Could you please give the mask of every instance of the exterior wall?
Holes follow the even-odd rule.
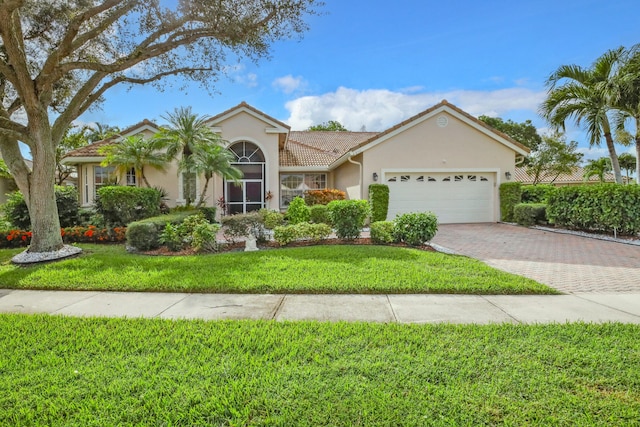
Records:
[[[278,210],[280,197],[279,188],[279,154],[278,141],[279,135],[276,133],[267,133],[265,130],[271,127],[269,124],[245,112],[241,112],[233,116],[217,123],[213,125],[222,129],[221,136],[232,145],[237,142],[246,141],[256,144],[263,152],[265,159],[265,181],[264,185],[265,193],[271,192],[271,200],[265,200],[266,209]],[[210,193],[214,202],[224,196],[224,191],[223,180],[219,177],[214,177],[210,186],[212,186]]]
[[[515,166],[515,155],[513,150],[488,136],[466,123],[447,113],[443,112],[395,135],[389,139],[363,152],[363,184],[366,189],[373,181],[373,172],[379,176],[378,182],[382,184],[385,170],[403,170],[452,172],[457,171],[495,172],[496,184],[494,192],[495,208],[495,221],[499,221],[499,196],[498,189],[505,176],[505,172],[510,172],[513,177]],[[440,116],[446,116],[449,123],[444,127],[438,126],[437,121]]]
[[[347,161],[334,170],[333,177],[333,187],[346,192],[347,194],[347,199],[354,199],[367,198],[367,192],[368,184],[362,187],[360,181],[361,167],[358,165]],[[354,157],[352,160],[363,165],[363,153]]]

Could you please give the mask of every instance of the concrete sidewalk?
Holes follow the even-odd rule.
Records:
[[[345,321],[415,323],[530,323],[574,322],[579,321],[599,323],[608,321],[640,324],[640,293],[579,293],[555,296],[459,295],[437,295],[431,294],[401,295],[281,295],[154,293],[122,292],[60,291],[0,290],[0,313],[42,313],[73,316],[138,317],[177,319],[181,318],[214,320],[225,319],[259,319],[292,320]]]

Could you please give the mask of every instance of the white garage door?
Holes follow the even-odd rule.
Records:
[[[444,173],[420,173],[412,172],[410,173],[386,173],[384,182],[390,187],[388,219],[392,220],[399,214],[414,212],[430,211],[435,213],[440,223],[494,222],[494,191],[495,173],[472,173],[468,172]]]

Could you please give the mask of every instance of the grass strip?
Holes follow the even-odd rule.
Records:
[[[181,321],[138,319],[71,318],[41,315],[0,315],[0,425],[97,426],[212,426],[300,426],[531,425],[637,425],[640,406],[640,326],[620,324],[491,325],[483,326],[247,321]]]
[[[333,245],[283,249],[190,256],[149,256],[128,254],[122,245],[81,245],[85,251],[80,257],[52,263],[25,267],[12,266],[10,260],[17,250],[0,250],[0,288],[86,290],[239,293],[440,293],[461,294],[551,294],[559,292],[532,280],[497,270],[470,258],[398,247],[353,245]]]

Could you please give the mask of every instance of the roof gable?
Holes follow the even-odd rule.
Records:
[[[251,106],[244,101],[237,105],[227,110],[208,119],[207,123],[213,127],[217,126],[222,122],[235,116],[242,113],[245,113],[263,122],[269,126],[266,130],[267,133],[288,133],[291,127],[284,123]]]

